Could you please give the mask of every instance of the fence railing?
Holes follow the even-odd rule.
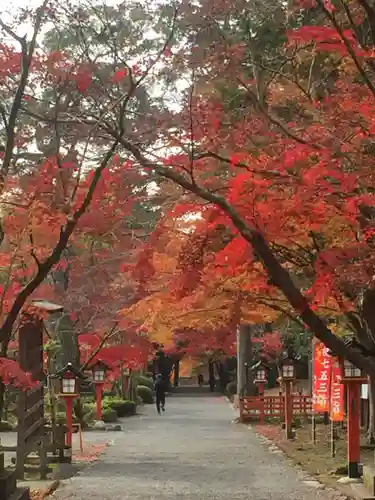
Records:
[[[284,420],[285,402],[284,395],[279,396],[260,396],[244,397],[239,399],[240,417],[241,421],[252,420],[258,420],[263,421],[267,418],[272,418],[277,417],[282,421]],[[291,398],[293,413],[294,416],[307,416],[312,414],[312,401],[310,396],[308,396],[297,394],[293,394]]]

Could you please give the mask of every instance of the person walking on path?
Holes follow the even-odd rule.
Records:
[[[157,374],[154,386],[155,386],[156,400],[156,405],[157,411],[160,416],[161,412],[161,411],[165,412],[165,384],[163,378],[161,374]]]

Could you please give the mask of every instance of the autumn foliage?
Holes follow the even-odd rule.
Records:
[[[46,2],[33,18],[34,36],[27,48],[11,26],[4,24],[0,50],[0,90],[4,104],[2,131],[1,245],[0,334],[4,354],[16,329],[20,311],[37,295],[62,301],[81,335],[91,335],[91,354],[115,324],[120,332],[129,329],[129,340],[122,349],[109,338],[102,345],[112,361],[147,357],[144,339],[175,345],[181,330],[192,351],[216,349],[232,354],[236,327],[239,322],[266,323],[292,318],[333,349],[370,371],[374,368],[368,358],[344,345],[328,324],[341,324],[364,339],[351,320],[356,314],[372,328],[363,304],[373,288],[374,196],[374,27],[367,0],[339,6],[328,0],[262,3],[203,0],[199,5],[187,2],[149,7],[120,6],[68,10],[58,2],[52,9]],[[40,27],[48,21],[55,27],[42,37]],[[107,20],[101,33],[96,32],[98,16]],[[144,39],[148,28],[155,31],[151,42]],[[277,335],[269,344],[280,349]]]
[[[218,300],[222,290],[217,284],[222,280],[229,282],[227,290],[230,301],[241,291],[251,301],[255,312],[261,303],[281,314],[293,314],[296,320],[306,323],[320,339],[339,352],[353,356],[319,318],[334,318],[352,328],[348,320],[353,313],[361,315],[360,299],[373,285],[373,142],[374,138],[373,113],[375,90],[373,83],[373,42],[371,34],[365,35],[369,10],[353,1],[347,9],[319,0],[315,2],[296,3],[290,11],[276,1],[257,13],[248,4],[203,2],[199,8],[187,7],[184,13],[191,23],[199,27],[189,46],[176,51],[173,61],[177,68],[194,68],[194,76],[187,92],[179,119],[184,132],[170,142],[170,146],[180,150],[153,163],[155,170],[185,189],[183,198],[167,216],[177,222],[198,219],[191,223],[181,261],[172,264],[180,289],[176,296],[180,311],[210,303],[202,289],[214,288],[208,296]],[[170,291],[155,294],[156,304],[152,311],[159,306],[163,320],[168,315],[163,306],[171,295]],[[277,25],[274,40],[261,41],[267,35],[265,25],[271,26],[270,11]],[[224,227],[220,244],[210,247],[209,241],[215,231]],[[252,41],[247,39],[244,23],[255,28]],[[143,149],[125,146],[140,161]],[[363,358],[355,355],[353,362],[364,363]],[[232,287],[235,280],[240,284],[235,294]],[[223,325],[228,319],[215,317]],[[213,27],[212,19],[219,23]]]

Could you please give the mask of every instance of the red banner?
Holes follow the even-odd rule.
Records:
[[[329,412],[330,402],[330,387],[331,365],[331,357],[328,352],[328,349],[321,342],[314,340],[313,345],[313,394],[312,398],[313,402],[313,412],[318,413]]]
[[[341,371],[339,361],[336,357],[332,359],[331,380],[330,403],[330,419],[333,421],[339,422],[344,420],[344,385],[341,381]]]

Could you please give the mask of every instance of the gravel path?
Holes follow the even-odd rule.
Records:
[[[253,430],[243,425],[230,423],[234,416],[233,411],[224,399],[219,397],[172,397],[167,399],[167,412],[162,416],[158,416],[153,408],[147,408],[145,415],[125,420],[124,433],[117,433],[114,445],[110,447],[97,463],[87,468],[78,476],[67,482],[54,496],[59,500],[176,500],[180,499],[201,500],[326,500],[338,497],[332,493],[304,483],[304,479],[287,461],[282,454],[270,451],[267,446],[258,439]]]

